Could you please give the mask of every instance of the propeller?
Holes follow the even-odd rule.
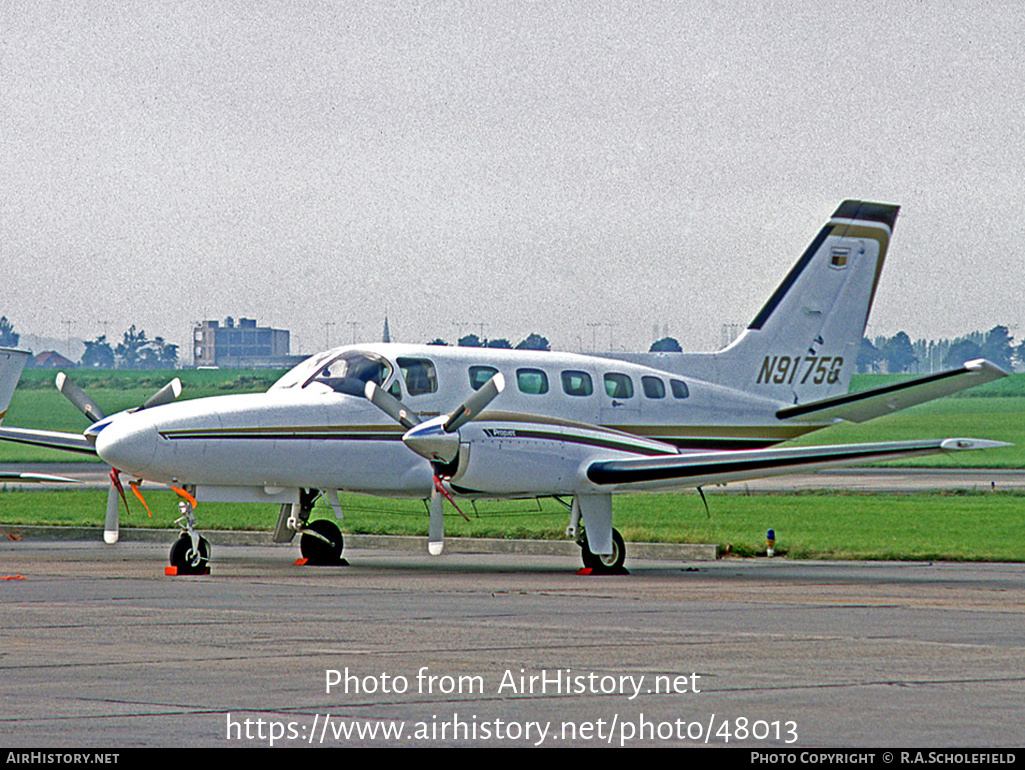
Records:
[[[124,501],[126,510],[128,510],[127,498],[120,480],[120,473],[116,468],[111,468],[110,476],[111,482],[108,493],[104,529],[104,539],[107,544],[115,544],[119,538],[119,521],[120,501]],[[100,407],[78,386],[73,383],[63,371],[56,375],[55,383],[58,390],[66,397],[93,423],[103,420],[106,416]],[[141,406],[129,411],[133,412],[166,404],[176,399],[182,393],[182,385],[180,379],[176,377],[168,383],[144,402]],[[133,492],[149,510],[137,486],[132,484]]]
[[[431,555],[441,555],[444,545],[444,532],[443,511],[445,498],[466,518],[444,487],[443,482],[448,467],[458,459],[460,440],[459,429],[478,415],[504,390],[505,382],[502,373],[496,373],[491,379],[451,413],[422,422],[400,400],[383,390],[371,381],[365,386],[365,397],[407,430],[402,439],[408,447],[431,462],[433,473],[433,486],[430,500],[429,515],[428,550]]]
[[[58,390],[66,397],[88,418],[94,423],[103,419],[106,415],[84,391],[72,382],[63,372],[59,372],[56,377],[55,383]]]

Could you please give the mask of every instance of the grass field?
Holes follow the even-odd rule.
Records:
[[[1025,495],[1011,493],[969,492],[962,493],[902,495],[827,493],[744,495],[740,494],[709,494],[709,514],[695,493],[622,495],[614,499],[614,524],[629,542],[715,543],[739,556],[764,554],[766,529],[775,529],[777,554],[797,558],[1025,561]],[[563,539],[568,512],[553,500],[492,502],[461,506],[471,520],[467,522],[447,507],[445,532],[450,536]],[[102,526],[106,496],[105,491],[11,491],[0,494],[0,529],[8,531],[27,524]],[[343,531],[353,533],[427,535],[427,514],[422,501],[396,501],[349,495],[341,497],[344,511]],[[278,510],[268,505],[201,504],[196,510],[202,529],[271,530]],[[131,514],[122,513],[122,526],[170,528],[176,516],[176,499],[171,492],[151,491],[145,495],[154,515],[151,519],[133,499]],[[319,502],[314,518],[331,518],[330,508]]]
[[[694,492],[615,497],[613,519],[628,541],[717,543],[742,556],[764,551],[766,530],[771,527],[777,532],[777,553],[803,558],[1025,560],[1025,496],[1008,493],[901,495],[818,493],[776,495],[709,494],[710,517]],[[908,461],[908,465],[1025,468],[1025,375],[1015,375],[998,382],[861,425],[840,425],[806,436],[800,442],[819,444],[961,436],[997,439],[1017,444],[1011,448]],[[185,398],[266,390],[282,373],[216,370],[168,372],[75,372],[74,378],[108,413],[138,405],[175,375],[183,379]],[[555,501],[464,504],[470,523],[453,512],[445,516],[447,531],[451,536],[561,538],[569,516]],[[106,492],[90,491],[33,491],[0,493],[0,529],[27,524],[102,525]],[[78,432],[86,428],[85,419],[53,386],[53,371],[28,370],[16,391],[6,425]],[[379,500],[362,496],[345,496],[343,529],[348,532],[426,535],[427,515],[421,501]],[[203,529],[271,529],[277,514],[272,506],[218,504],[200,506],[199,515]],[[156,515],[149,519],[134,501],[131,515],[121,514],[124,526],[170,527],[176,517],[176,499],[171,492],[149,491],[146,498]],[[82,457],[0,442],[0,462],[65,461]],[[898,378],[882,376],[857,376],[852,389],[878,386]],[[331,516],[326,505],[316,515]]]

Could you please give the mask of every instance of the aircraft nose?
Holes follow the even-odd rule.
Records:
[[[141,415],[125,414],[114,419],[96,434],[95,447],[98,455],[107,463],[121,471],[141,476],[152,462],[157,446],[157,433],[154,425]]]

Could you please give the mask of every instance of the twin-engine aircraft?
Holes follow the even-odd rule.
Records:
[[[904,457],[1004,446],[1001,442],[965,438],[805,447],[774,447],[787,440],[843,420],[858,422],[1007,376],[993,364],[979,359],[957,369],[863,392],[847,391],[899,207],[851,200],[842,203],[745,331],[727,348],[711,354],[640,354],[611,358],[561,353],[396,344],[349,345],[315,355],[288,372],[264,394],[222,396],[175,402],[181,386],[176,379],[138,409],[108,416],[62,373],[56,384],[92,422],[82,435],[0,427],[0,438],[97,455],[113,468],[105,530],[106,541],[117,542],[121,476],[173,486],[179,492],[182,532],[169,557],[179,572],[204,571],[211,549],[197,530],[196,502],[265,502],[281,505],[274,539],[285,543],[300,535],[302,554],[313,563],[339,563],[344,540],[331,520],[310,520],[314,502],[323,494],[340,519],[339,491],[430,500],[428,550],[442,553],[444,499],[556,497],[570,509],[567,533],[581,545],[584,565],[600,572],[621,571],[627,548],[613,525],[612,494],[634,491],[684,488]],[[27,354],[7,350],[0,362],[0,404],[5,410]]]

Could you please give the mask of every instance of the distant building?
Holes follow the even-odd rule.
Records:
[[[29,360],[28,366],[39,368],[73,368],[77,365],[64,356],[52,350],[40,353]]]
[[[283,368],[290,367],[302,360],[302,356],[289,356],[290,331],[265,327],[258,327],[254,319],[240,318],[237,322],[229,316],[223,323],[216,321],[204,321],[195,327],[193,335],[194,359],[196,367],[211,366],[230,368]]]

